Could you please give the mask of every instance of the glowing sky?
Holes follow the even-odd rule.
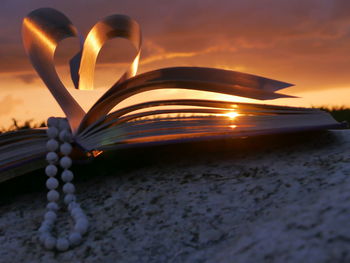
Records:
[[[350,105],[350,1],[346,0],[178,0],[140,0],[136,1],[78,0],[43,1],[39,0],[1,0],[0,19],[0,127],[7,127],[11,122],[11,118],[43,120],[48,116],[53,115],[62,116],[61,111],[32,68],[23,50],[20,33],[22,18],[32,10],[41,7],[52,7],[64,12],[84,35],[99,18],[116,13],[129,15],[140,23],[143,33],[143,45],[139,72],[170,66],[197,66],[214,67],[236,70],[259,75],[295,84],[295,87],[287,89],[285,93],[303,97],[303,99],[285,100],[277,100],[273,103],[305,106],[320,105]],[[118,77],[134,52],[127,42],[113,40],[107,44],[99,58],[95,79],[96,91],[72,91],[77,100],[87,109]],[[57,50],[57,67],[66,85],[72,87],[68,77],[67,61],[76,51],[77,40],[68,40]],[[190,93],[182,94],[183,91],[164,91],[158,94],[148,93],[135,99],[168,96],[176,97],[180,94],[188,98]],[[229,99],[227,97],[216,97],[202,94],[211,98]]]

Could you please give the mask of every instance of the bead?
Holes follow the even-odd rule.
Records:
[[[46,231],[45,233],[41,233],[39,237],[39,239],[42,244],[44,244],[44,243],[47,237],[48,238],[50,236]]]
[[[54,127],[49,127],[46,131],[46,132],[48,136],[48,137],[52,139],[57,137],[58,135],[58,129]]]
[[[58,119],[54,117],[49,117],[47,121],[47,125],[50,127],[51,126],[58,127],[58,123],[59,123]]]
[[[50,190],[47,195],[47,197],[48,201],[53,202],[53,201],[57,201],[59,198],[59,193],[55,190]]]
[[[72,137],[71,133],[67,130],[64,130],[60,132],[59,135],[60,140],[64,142],[70,142],[72,138]]]
[[[80,222],[80,224],[84,224],[88,225],[88,220],[84,212],[80,212],[82,213],[77,213],[74,217],[73,215],[74,220],[76,223],[76,224]]]
[[[58,120],[58,126],[60,130],[69,130],[70,128],[69,124],[67,120],[63,118],[62,118]]]
[[[52,228],[53,228],[56,221],[56,219],[52,217],[53,218],[44,219],[44,223],[48,225],[49,227],[49,231],[47,232],[50,232]]]
[[[52,211],[47,211],[49,212],[46,212],[44,217],[45,219],[46,220],[50,222],[50,221],[53,222],[57,219],[57,217],[56,213]]]
[[[69,247],[69,241],[65,238],[58,238],[56,244],[56,249],[60,251],[66,251]]]
[[[58,140],[52,139],[51,139],[46,143],[46,147],[48,151],[56,151],[58,149],[59,145],[57,141]]]
[[[51,229],[53,227],[53,223],[55,222],[47,220],[43,219],[45,220],[43,221],[41,226],[48,227],[46,228]]]
[[[82,237],[80,233],[76,232],[74,232],[70,234],[69,237],[69,241],[70,241],[72,245],[78,245],[81,241]]]
[[[82,235],[87,232],[89,224],[87,217],[76,201],[76,196],[74,195],[75,187],[71,182],[74,178],[74,174],[67,168],[70,168],[72,164],[72,160],[69,156],[72,151],[72,146],[70,143],[73,137],[68,121],[63,118],[56,118],[50,117],[47,122],[48,128],[46,132],[49,138],[46,144],[46,147],[48,151],[46,158],[47,162],[49,163],[45,169],[45,174],[49,177],[46,182],[46,186],[50,190],[47,194],[47,198],[49,202],[46,207],[47,211],[44,216],[43,222],[39,229],[40,236],[39,239],[46,249],[51,250],[55,248],[59,251],[66,251],[72,245],[76,245],[80,243],[82,239]],[[51,233],[57,219],[57,212],[59,209],[57,202],[60,196],[59,192],[55,190],[59,185],[59,181],[54,177],[57,175],[58,169],[55,164],[59,162],[60,166],[64,169],[61,175],[62,180],[65,182],[62,189],[65,195],[64,200],[75,223],[73,232],[69,234],[68,238],[60,238],[56,239]]]
[[[76,199],[75,195],[71,194],[67,194],[64,198],[64,203],[68,205],[70,203],[76,200]]]
[[[38,230],[39,232],[39,233],[43,234],[41,233],[46,233],[50,231],[50,226],[49,225],[45,223],[46,224],[43,223]]]
[[[57,167],[55,165],[51,164],[50,163],[47,167],[46,165],[45,171],[46,175],[52,177],[56,175],[57,173]]]
[[[57,188],[59,184],[58,180],[55,178],[54,177],[50,177],[46,182],[46,185],[48,189],[52,190]]]
[[[77,222],[77,224],[82,224],[86,226],[87,227],[89,223],[86,217],[82,216],[82,218],[81,216]]]
[[[74,207],[71,211],[72,216],[77,217],[78,217],[83,213],[81,208],[79,207]]]
[[[73,194],[75,192],[75,188],[73,184],[71,183],[65,183],[63,187],[63,192],[67,194]]]
[[[72,181],[74,177],[73,173],[69,170],[67,170],[67,169],[63,171],[61,175],[61,177],[64,182],[68,182]]]
[[[74,202],[69,203],[68,205],[68,209],[71,213],[72,212],[74,208],[80,208],[79,204],[74,201]]]
[[[88,221],[86,220],[81,220],[77,221],[77,222],[74,227],[74,230],[82,234],[82,235],[86,233],[88,228]]]
[[[60,159],[60,164],[62,168],[66,169],[70,168],[71,164],[72,166],[72,161],[70,157],[65,156]]]
[[[60,146],[60,150],[63,155],[69,155],[71,153],[72,149],[72,147],[70,143],[65,142]]]
[[[59,208],[57,204],[58,203],[53,202],[49,202],[46,207],[48,210],[57,211]]]
[[[51,250],[54,248],[55,248],[56,244],[56,239],[54,237],[50,236],[49,236],[45,238],[44,245],[46,249]]]
[[[79,222],[78,221],[83,219],[86,220],[87,220],[86,215],[85,216],[84,212],[80,211],[82,212],[78,212],[71,215],[73,216],[75,222]]]
[[[50,164],[56,163],[58,159],[58,155],[54,152],[49,152],[48,154],[47,152],[46,159]]]

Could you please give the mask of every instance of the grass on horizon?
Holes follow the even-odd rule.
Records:
[[[34,119],[27,120],[22,123],[21,123],[17,120],[14,117],[12,120],[13,124],[6,128],[1,127],[3,128],[0,129],[0,134],[2,133],[19,130],[33,128],[37,128],[46,127],[46,123],[43,121],[40,123],[36,123],[35,124]]]
[[[349,125],[350,123],[350,108],[344,107],[346,106],[334,107],[328,107],[322,106],[324,107],[318,107],[319,109],[327,112],[331,114],[333,118],[339,122],[343,122],[346,121]]]
[[[327,112],[331,114],[333,118],[339,122],[346,122],[350,125],[350,108],[344,107],[346,106],[336,107],[332,107],[322,106],[320,107],[313,107]],[[0,130],[0,134],[2,133],[19,130],[23,129],[34,128],[46,127],[46,123],[44,121],[40,123],[35,123],[33,119],[28,120],[23,122],[24,123],[19,123],[19,121],[14,118],[12,120],[13,122],[14,123],[7,128],[1,128]]]

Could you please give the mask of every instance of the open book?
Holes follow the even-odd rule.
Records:
[[[292,97],[275,92],[292,85],[287,83],[239,72],[211,68],[189,67],[164,68],[136,75],[141,45],[141,33],[139,25],[129,17],[120,15],[112,15],[100,21],[92,27],[85,40],[81,41],[80,52],[70,61],[71,77],[76,88],[88,90],[93,88],[94,68],[99,51],[107,40],[118,37],[130,40],[138,52],[126,73],[86,113],[61,82],[55,69],[54,60],[55,50],[60,41],[68,37],[79,36],[77,31],[67,17],[53,9],[46,8],[33,11],[23,20],[23,40],[25,49],[35,69],[61,107],[66,116],[73,134],[73,146],[87,156],[93,156],[104,151],[144,146],[155,144],[168,144],[188,141],[251,136],[311,130],[318,130],[343,127],[343,125],[335,121],[328,113],[315,109],[196,99],[181,99],[151,100],[112,111],[114,107],[131,96],[145,91],[159,89],[187,89],[213,92],[262,100]],[[47,137],[45,129],[28,129],[2,134],[0,138],[0,182],[45,166],[46,147]]]

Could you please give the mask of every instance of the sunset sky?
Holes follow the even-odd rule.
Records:
[[[142,26],[143,42],[139,72],[143,72],[163,67],[180,66],[199,66],[229,69],[250,73],[295,84],[294,87],[286,89],[284,93],[302,97],[301,99],[277,100],[272,103],[302,106],[317,106],[322,105],[339,106],[343,105],[350,106],[350,0],[344,0],[175,0],[137,0],[114,1],[110,0],[62,0],[58,1],[24,0],[1,0],[0,19],[0,128],[10,126],[12,117],[21,120],[34,119],[39,122],[51,115],[62,116],[62,112],[32,68],[22,46],[21,35],[21,25],[23,17],[31,11],[41,7],[53,7],[67,15],[84,36],[99,19],[112,14],[123,14],[131,16]],[[99,58],[95,79],[96,91],[74,91],[69,80],[67,61],[77,50],[77,40],[66,40],[58,49],[56,62],[58,71],[76,99],[87,109],[117,80],[133,54],[131,46],[127,42],[114,40],[107,44]],[[188,97],[194,94],[179,91],[164,91],[156,93],[148,93],[133,99],[134,100],[180,96]],[[202,97],[214,99],[231,99],[227,96],[217,96],[203,94]]]

